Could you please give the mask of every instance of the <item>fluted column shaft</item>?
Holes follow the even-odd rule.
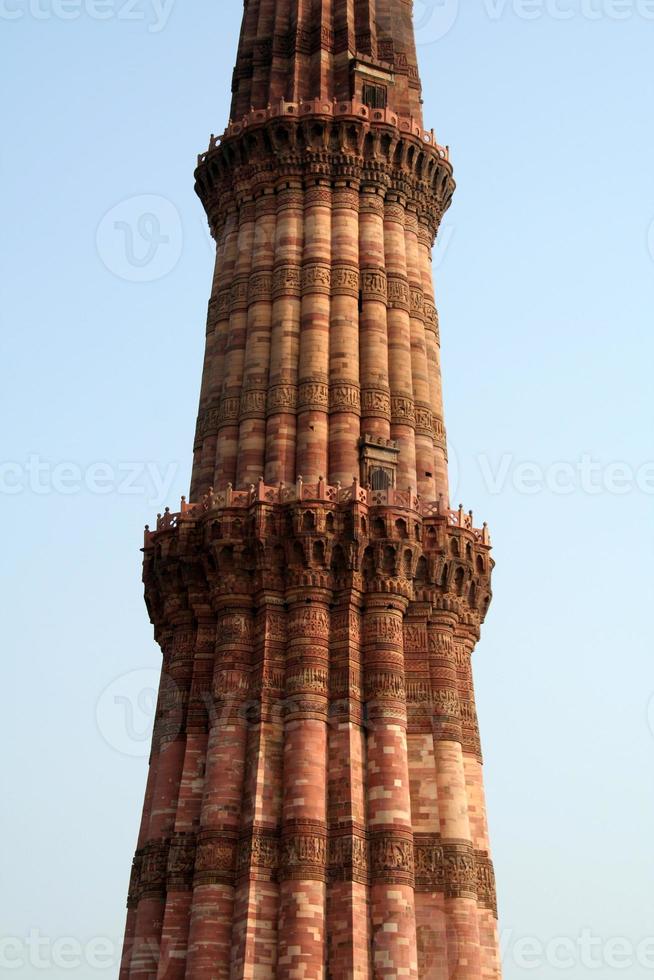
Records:
[[[247,700],[254,634],[251,598],[234,596],[222,600],[218,615],[216,638],[216,655],[213,679],[213,703],[195,867],[195,873],[188,948],[187,980],[229,980],[231,955],[237,844],[239,832],[247,737],[247,717],[242,707]]]
[[[326,478],[328,469],[329,376],[331,265],[331,202],[332,194],[328,181],[308,185],[305,192],[303,265],[297,437],[297,474],[309,482],[317,482],[319,478]]]
[[[267,410],[266,457],[266,482],[271,485],[294,483],[295,477],[297,391],[300,339],[303,234],[303,190],[300,180],[293,180],[279,188],[275,244],[275,262],[273,276],[273,298],[271,356]]]
[[[215,640],[215,627],[212,622],[211,611],[206,607],[197,630],[191,689],[185,727],[186,735],[184,760],[176,810],[174,833],[170,843],[167,873],[167,890],[158,973],[158,980],[185,980],[187,952],[192,898],[192,879],[191,870],[194,862],[196,842],[195,834],[200,821],[208,736],[208,712],[210,708]]]
[[[135,935],[129,975],[130,980],[151,980],[156,977],[165,911],[166,877],[168,845],[174,830],[177,804],[184,763],[186,714],[191,684],[195,638],[192,623],[183,613],[172,635],[172,648],[168,657],[164,657],[154,738],[158,740],[157,772],[153,790],[141,870],[141,893],[136,916]]]
[[[327,851],[326,775],[327,771],[327,708],[329,641],[329,594],[313,589],[298,588],[288,595],[289,609],[287,654],[286,658],[283,817],[280,869],[280,899],[278,980],[292,980],[299,976],[311,980],[324,979]]]
[[[222,486],[236,482],[239,439],[239,422],[243,381],[248,320],[249,287],[255,232],[255,206],[253,202],[247,202],[241,205],[236,257],[231,285],[229,331],[224,362],[224,381],[221,400],[216,462],[216,486]]]
[[[246,769],[241,824],[241,851],[239,855],[233,937],[232,976],[235,980],[258,980],[262,972],[275,976],[278,951],[279,888],[277,876],[282,809],[283,743],[283,693],[287,614],[285,610],[283,593],[267,588],[259,598],[255,636],[255,661],[252,678],[246,757]]]
[[[224,226],[216,245],[216,255],[210,300],[208,307],[204,358],[198,416],[198,427],[194,448],[193,470],[191,496],[193,500],[198,493],[204,493],[213,482],[215,458],[219,401],[219,390],[216,396],[218,365],[219,296],[222,284],[222,275],[226,238]],[[212,402],[215,407],[215,422],[212,426],[208,415]]]
[[[367,790],[371,867],[370,901],[372,932],[372,966],[374,978],[418,977],[414,893],[413,842],[409,780],[403,644],[403,601],[384,592],[366,594],[363,628],[364,679],[368,724],[367,755]]]
[[[405,217],[406,264],[410,297],[410,320],[413,393],[415,401],[415,435],[417,486],[418,492],[425,501],[437,499],[434,471],[435,464],[433,423],[427,346],[424,317],[424,292],[420,264],[420,247],[418,239],[418,221],[415,208],[409,205]]]
[[[485,872],[478,875],[478,885],[487,887],[477,895],[477,912],[481,954],[482,980],[499,980],[500,975],[499,948],[493,865],[490,856],[489,834],[483,777],[483,768],[474,691],[474,685],[471,659],[478,637],[469,628],[459,627],[456,638],[458,685],[462,719],[462,745],[471,835],[478,868]]]
[[[405,209],[404,202],[395,195],[386,195],[384,220],[384,241],[388,287],[388,313],[389,376],[391,393],[391,438],[398,443],[400,450],[398,463],[397,486],[404,491],[410,486],[415,492],[416,486],[415,411],[412,378],[411,330],[404,222]]]
[[[358,189],[347,187],[344,182],[337,185],[333,196],[332,225],[331,312],[330,343],[329,483],[349,485],[359,474],[360,396],[359,373],[359,331],[358,314],[359,276],[358,268],[359,238],[358,219],[359,197]]]
[[[445,910],[447,918],[448,964],[450,975],[460,980],[477,980],[481,975],[481,959],[476,897],[476,864],[472,838],[462,743],[461,713],[458,689],[456,654],[454,635],[455,621],[445,613],[438,613],[429,623],[430,668],[434,709],[434,747],[438,790],[440,829],[442,839],[446,882]]]
[[[263,194],[256,202],[255,215],[255,230],[248,293],[247,332],[244,362],[243,387],[240,404],[240,419],[236,486],[244,486],[255,483],[264,475],[266,438],[266,404],[268,387],[271,343],[272,293],[276,216],[277,206],[274,193]]]
[[[328,757],[328,809],[330,852],[330,872],[327,899],[328,980],[339,980],[346,977],[368,980],[370,976],[370,926],[368,910],[365,773],[366,769],[365,735],[362,725],[363,674],[361,656],[361,597],[347,589],[339,598],[331,614],[330,651],[330,715]]]
[[[374,185],[363,185],[360,206],[360,282],[361,298],[359,324],[359,335],[361,366],[360,370],[362,407],[361,432],[384,440],[390,440],[390,397],[387,320],[387,284],[385,268],[384,235],[384,211],[383,198]]]
[[[418,234],[419,247],[418,251],[424,298],[425,328],[431,405],[433,413],[434,441],[434,470],[436,499],[442,493],[445,506],[449,506],[449,484],[447,466],[446,432],[445,428],[441,371],[440,338],[437,309],[435,304],[431,250],[432,244],[432,237],[428,229],[421,225]]]

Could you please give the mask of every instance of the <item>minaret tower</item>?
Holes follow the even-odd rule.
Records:
[[[199,159],[195,182],[217,246],[190,494],[178,513],[166,512],[144,536],[145,598],[164,659],[143,816],[130,887],[121,980],[494,980],[500,977],[494,879],[489,849],[471,658],[492,595],[489,533],[449,500],[438,327],[430,251],[455,187],[448,153],[424,127],[410,0],[245,0],[229,127]]]

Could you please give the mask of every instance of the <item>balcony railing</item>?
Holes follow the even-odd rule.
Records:
[[[444,518],[449,526],[462,528],[473,533],[479,543],[490,546],[490,536],[486,523],[481,529],[475,528],[473,511],[466,512],[462,506],[455,510],[448,508],[442,495],[435,501],[424,501],[411,490],[402,491],[391,488],[381,491],[361,486],[358,479],[345,488],[339,483],[330,486],[324,478],[315,483],[307,483],[300,477],[294,485],[266,485],[263,479],[246,490],[234,490],[230,484],[222,491],[209,490],[197,503],[190,503],[182,496],[180,510],[176,513],[167,508],[164,513],[158,515],[155,532],[146,525],[145,534],[147,543],[153,533],[177,527],[185,521],[191,521],[213,512],[228,509],[246,509],[258,503],[274,505],[305,501],[326,502],[337,504],[357,503],[369,508],[388,506],[413,511],[425,518]]]

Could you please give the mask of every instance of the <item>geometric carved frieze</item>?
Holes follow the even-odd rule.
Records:
[[[234,313],[239,310],[247,310],[249,295],[249,282],[248,277],[243,276],[233,281],[231,286],[230,297],[230,312]]]
[[[302,271],[302,291],[303,295],[314,293],[329,295],[331,291],[331,267],[320,263],[316,263],[305,266]]]
[[[365,416],[385,419],[390,421],[391,413],[391,400],[389,392],[386,390],[375,388],[364,388],[361,395],[362,399],[362,412]]]
[[[204,830],[199,833],[196,853],[194,885],[219,884],[233,884],[235,873],[235,865],[237,850],[237,842],[235,837],[228,837],[224,831],[214,831]]]
[[[326,641],[329,636],[330,617],[328,612],[322,609],[306,607],[292,609],[288,617],[287,630],[287,636],[291,639],[312,637]]]
[[[326,881],[326,876],[328,849],[328,842],[326,828],[319,826],[315,826],[303,825],[286,828],[282,836],[280,855],[280,876],[284,879],[296,879]]]
[[[404,205],[392,202],[387,200],[385,203],[384,212],[384,216],[385,220],[397,223],[404,225],[406,210]]]
[[[271,878],[276,874],[279,865],[280,847],[279,837],[276,832],[268,830],[254,829],[250,834],[241,840],[238,849],[238,875],[247,875],[251,870],[257,873],[258,877],[267,877]]]
[[[477,856],[470,842],[442,840],[439,835],[416,834],[414,838],[416,891],[443,891],[446,896],[454,898],[463,897],[477,898],[478,877]]]
[[[266,410],[267,392],[265,388],[260,390],[246,390],[242,392],[240,403],[240,409],[239,416],[240,420],[251,418],[265,419],[266,415]]]
[[[330,393],[329,400],[331,413],[342,412],[346,412],[358,415],[361,415],[361,394],[359,386],[357,384],[341,382],[333,382],[330,388]]]
[[[425,298],[423,308],[426,329],[436,334],[437,341],[440,341],[439,332],[438,314],[434,303],[426,298]]]
[[[140,897],[147,895],[156,895],[164,892],[166,887],[166,878],[169,846],[169,842],[166,838],[148,842],[143,849],[140,871],[139,889]]]
[[[433,425],[433,417],[429,406],[422,404],[416,404],[415,409],[415,417],[416,433],[432,439],[434,434]]]
[[[434,415],[432,422],[433,428],[434,445],[446,451],[447,445],[447,440],[446,429],[443,420]]]
[[[498,914],[495,873],[492,861],[486,851],[477,851],[475,856],[476,858],[476,876],[477,898],[478,904],[482,907],[491,910],[496,918]]]
[[[274,385],[268,390],[267,397],[267,416],[280,413],[294,414],[297,410],[298,396],[297,385],[291,384]]]
[[[363,301],[370,300],[374,300],[383,302],[387,302],[387,279],[386,272],[382,269],[364,269],[361,273],[361,289]]]
[[[326,698],[328,692],[328,666],[321,667],[309,666],[292,667],[288,665],[285,682],[285,690],[287,695],[307,692],[323,694]]]
[[[375,832],[370,835],[370,866],[371,876],[374,881],[382,881],[392,884],[414,884],[414,848],[411,836],[405,837],[388,832]]]
[[[374,670],[365,672],[364,677],[365,695],[367,700],[391,700],[404,702],[406,698],[406,691],[403,673],[394,673],[387,671]]]
[[[359,271],[357,266],[333,266],[331,272],[331,291],[332,295],[348,295],[358,299],[359,289]]]
[[[320,379],[305,379],[300,384],[298,390],[298,400],[297,402],[299,410],[311,410],[325,412],[329,410],[329,385]]]
[[[410,312],[412,317],[418,319],[425,319],[425,301],[424,294],[422,287],[412,284],[410,288]]]
[[[368,884],[369,876],[369,851],[368,842],[364,832],[352,830],[347,832],[340,832],[330,835],[329,844],[329,880],[334,881],[353,881],[364,884]]]
[[[393,396],[391,399],[391,419],[393,424],[401,424],[415,427],[416,421],[415,405],[413,399],[408,396]]]
[[[272,278],[271,294],[274,299],[281,297],[300,297],[302,288],[302,273],[299,266],[289,265],[284,265],[275,269]]]
[[[251,303],[262,300],[267,300],[271,299],[273,278],[271,273],[256,273],[251,275],[249,280],[248,301]]]
[[[406,277],[393,273],[387,273],[387,292],[389,307],[396,309],[401,309],[406,311],[410,311],[410,299],[409,286]]]
[[[180,833],[174,835],[170,843],[167,866],[167,890],[172,891],[191,891],[193,884],[193,874],[195,861],[196,843],[195,833]]]
[[[238,422],[240,413],[240,396],[235,396],[223,395],[221,401],[219,420],[219,426],[229,423]]]

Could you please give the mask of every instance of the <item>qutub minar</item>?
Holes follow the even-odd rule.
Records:
[[[500,977],[494,880],[489,848],[471,658],[491,596],[490,538],[463,509],[450,508],[431,248],[455,187],[447,150],[425,129],[410,0],[246,0],[228,128],[200,158],[195,181],[217,245],[189,502],[145,533],[144,578],[147,605],[164,658],[143,816],[130,888],[121,980],[297,980],[404,978],[495,980]]]

